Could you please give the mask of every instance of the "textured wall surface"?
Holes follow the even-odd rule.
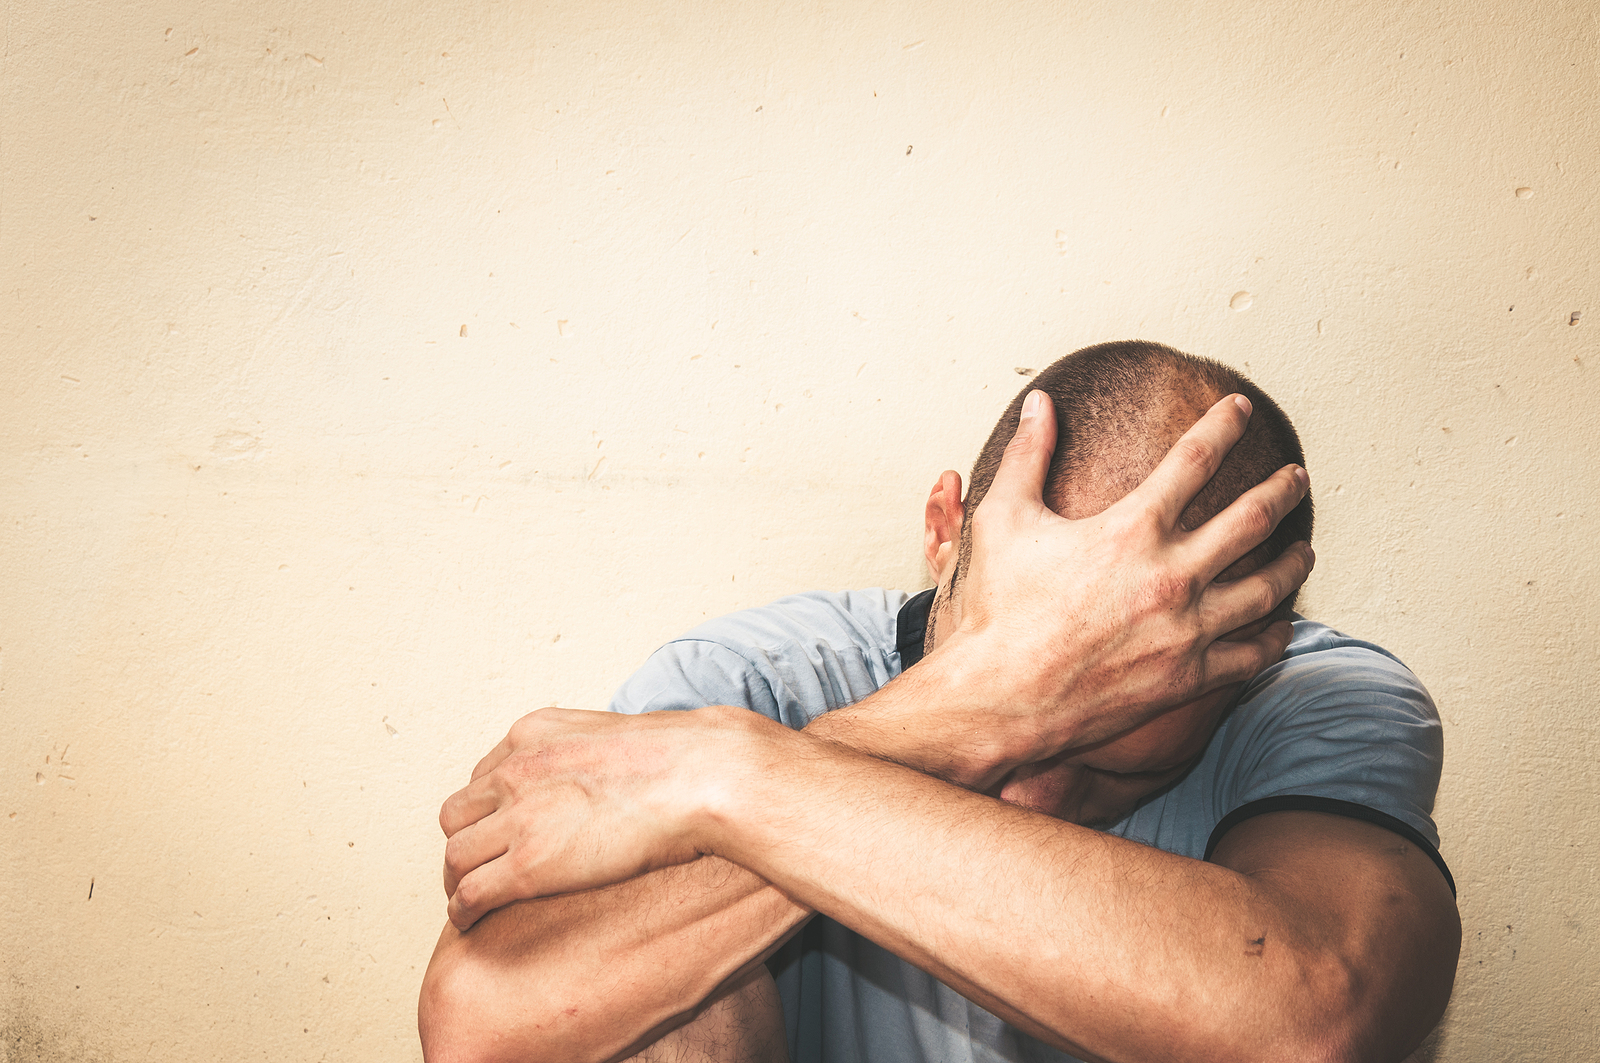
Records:
[[[1348,2],[646,4],[199,2],[10,4],[0,80],[0,1060],[415,1060],[414,995],[443,914],[437,806],[517,715],[542,703],[595,706],[655,645],[702,618],[801,588],[921,584],[920,503],[942,467],[963,468],[1026,370],[1091,341],[1141,336],[1224,359],[1250,372],[1298,421],[1319,499],[1319,566],[1303,600],[1310,615],[1389,645],[1432,687],[1446,723],[1448,761],[1437,813],[1467,927],[1455,1001],[1423,1058],[1454,1061],[1587,1060],[1600,1039],[1600,803],[1594,697],[1600,246],[1600,22],[1588,0]]]

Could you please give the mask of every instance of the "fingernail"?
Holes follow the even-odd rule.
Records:
[[[1033,418],[1038,414],[1042,397],[1042,392],[1038,390],[1032,390],[1027,396],[1024,402],[1021,413],[1021,419],[1025,420]]]
[[[1252,407],[1249,401],[1245,396],[1235,394],[1234,399],[1236,404],[1248,417],[1252,412]]]
[[[1309,475],[1307,470],[1302,467],[1296,466],[1293,475],[1302,488],[1308,487],[1309,483]]]
[[[1314,566],[1316,558],[1316,555],[1314,550],[1308,542],[1304,547],[1304,548],[1309,564]]]

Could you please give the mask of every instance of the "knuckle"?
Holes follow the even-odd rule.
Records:
[[[1002,462],[1008,457],[1017,458],[1023,458],[1027,456],[1034,450],[1037,440],[1035,434],[1028,432],[1018,432],[1007,444],[1002,455]]]
[[[1018,521],[1018,508],[1010,497],[992,493],[984,498],[983,503],[974,510],[971,516],[972,538],[976,541],[985,541],[991,538],[999,538],[1005,535],[1007,530]]]
[[[1172,452],[1175,458],[1185,465],[1198,470],[1210,470],[1215,463],[1215,451],[1209,443],[1195,438],[1183,438],[1174,446]]]
[[[521,798],[532,786],[536,785],[551,755],[547,750],[523,751],[507,759],[495,770],[494,777],[497,790],[503,797],[514,801]]]
[[[1253,595],[1253,604],[1257,612],[1264,615],[1272,610],[1283,596],[1279,588],[1271,581],[1263,580]]]
[[[1151,545],[1161,543],[1167,535],[1164,519],[1160,511],[1152,507],[1113,516],[1108,520],[1108,531],[1116,540],[1135,545],[1141,549],[1149,549]]]
[[[999,512],[1003,507],[1003,503],[1000,499],[992,497],[985,497],[984,504],[979,506],[971,513],[970,520],[974,536],[996,530],[1003,522],[1003,515]]]
[[[1197,595],[1198,580],[1190,574],[1174,571],[1163,571],[1156,574],[1150,582],[1150,595],[1159,606],[1168,606],[1173,603],[1186,603],[1193,600]]]
[[[454,900],[459,910],[466,914],[471,914],[477,912],[482,901],[482,890],[474,879],[464,879],[458,885],[455,895]]]
[[[546,707],[531,711],[520,718],[512,725],[512,734],[520,738],[524,737],[538,730],[544,723],[551,711],[560,711]]]
[[[1007,443],[1006,452],[1024,453],[1035,449],[1042,443],[1042,437],[1035,422],[1023,421]]]
[[[1265,539],[1272,531],[1276,525],[1276,514],[1264,503],[1258,499],[1243,500],[1239,516],[1242,530],[1252,537],[1258,539]]]

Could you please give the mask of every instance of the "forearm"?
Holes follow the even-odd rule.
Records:
[[[817,717],[805,729],[806,735],[827,740],[872,757],[889,761],[970,789],[982,791],[994,784],[1007,770],[1027,760],[1040,747],[1039,736],[1026,720],[1006,718],[994,710],[994,703],[1007,697],[997,686],[976,695],[970,689],[978,685],[957,659],[947,656],[909,670],[863,700]]]
[[[628,1063],[788,1063],[785,1026],[781,1004],[773,978],[764,967],[759,965],[731,985],[691,1023],[670,1032],[633,1058]]]
[[[1086,1058],[1300,1058],[1322,1033],[1328,1009],[1342,1006],[1347,972],[1338,955],[1271,885],[1220,867],[1173,855],[1017,808],[805,736],[768,734],[758,754],[740,757],[745,767],[708,830],[715,851],[755,871],[793,896],[905,958],[1020,1028]]]
[[[642,1046],[691,1017],[704,1002],[757,965],[813,914],[748,870],[713,856],[597,890],[515,903],[488,914],[464,934],[447,925],[440,937],[424,985],[418,1018],[429,1063],[502,1058],[610,1059]],[[895,755],[902,730],[871,727],[871,712],[846,710],[819,718],[807,729],[836,743],[857,740],[881,755]]]
[[[603,1060],[624,1058],[692,1017],[698,1006],[755,966],[811,914],[753,874],[713,856],[597,890],[512,904],[486,916],[464,934],[446,925],[428,969],[418,1010],[425,1057],[432,1063],[527,1059]]]

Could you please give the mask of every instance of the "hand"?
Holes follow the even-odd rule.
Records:
[[[1235,581],[1215,583],[1218,574],[1259,543],[1304,496],[1309,484],[1304,469],[1287,465],[1193,532],[1179,527],[1179,517],[1242,434],[1251,409],[1242,395],[1223,398],[1185,434],[1141,486],[1101,513],[1078,521],[1062,518],[1043,503],[1042,491],[1057,432],[1049,397],[1032,392],[989,491],[973,514],[970,566],[960,590],[960,622],[927,661],[940,660],[945,682],[964,683],[988,713],[1010,718],[1010,733],[1024,736],[1009,758],[1013,764],[1041,760],[1059,751],[1123,734],[1163,711],[1231,683],[1245,681],[1281,657],[1293,632],[1289,623],[1259,624],[1308,575],[1315,558],[1308,544],[1297,544],[1269,564]]]
[[[705,807],[693,781],[712,778],[713,749],[734,726],[722,720],[730,711],[666,712],[634,716],[547,707],[525,716],[475,768],[470,784],[444,802],[439,819],[447,838],[444,881],[450,921],[464,931],[485,913],[516,900],[577,891],[622,881],[655,869],[698,858],[690,833],[695,809]]]

